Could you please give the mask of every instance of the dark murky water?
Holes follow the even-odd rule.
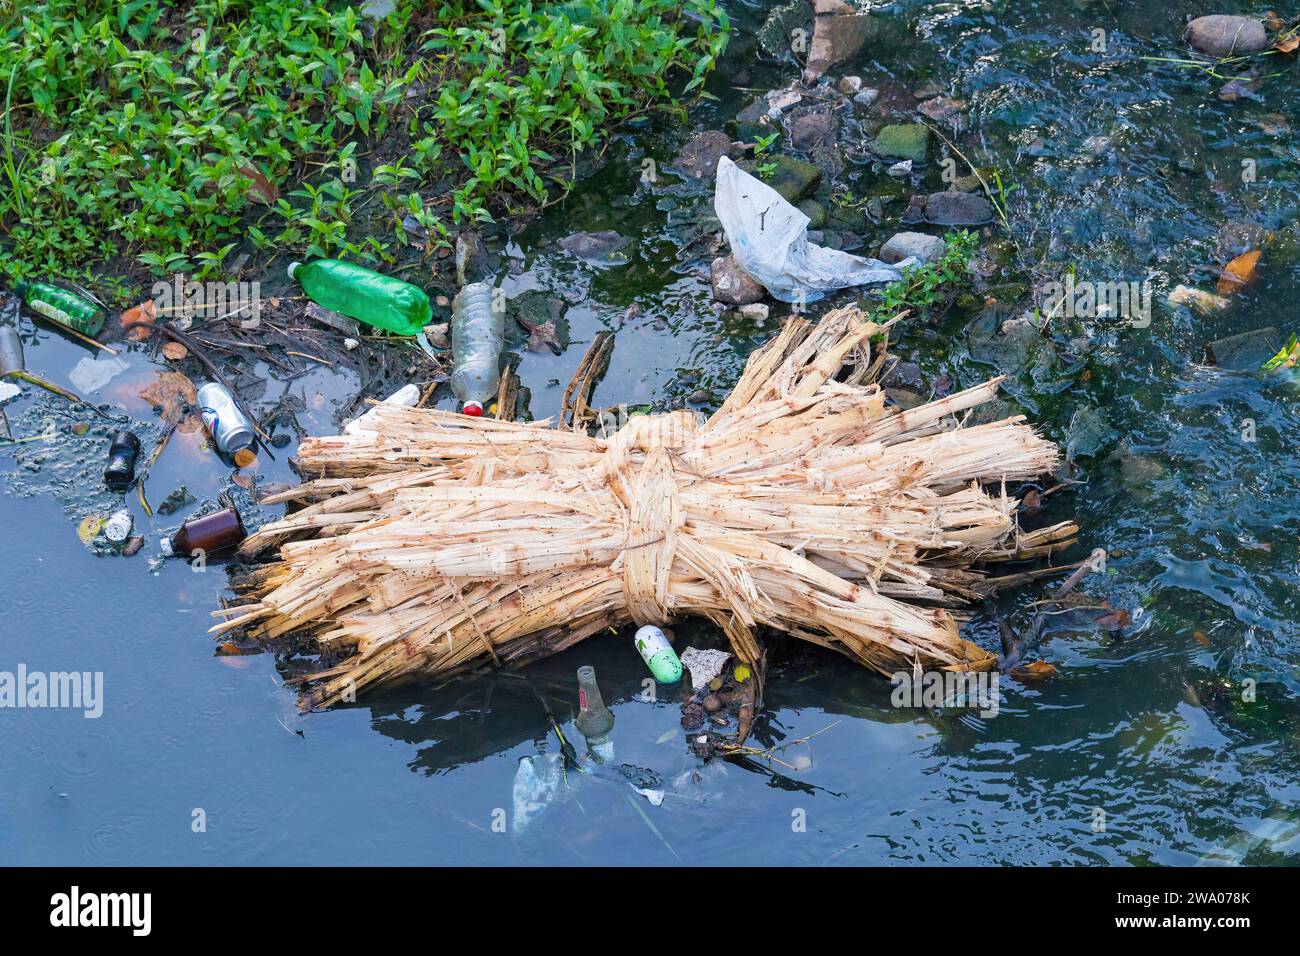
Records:
[[[1210,76],[1142,58],[1175,55],[1189,3],[876,3],[883,38],[841,69],[894,96],[936,79],[969,103],[969,128],[954,140],[974,162],[1002,170],[1017,247],[1007,281],[1028,284],[1075,275],[1099,281],[1149,280],[1157,291],[1149,328],[1111,319],[1053,319],[1036,366],[1003,362],[1010,397],[1054,438],[1065,441],[1079,409],[1096,410],[1111,439],[1081,463],[1078,491],[1053,497],[1044,521],[1079,515],[1082,547],[1110,550],[1107,574],[1088,579],[1084,592],[1135,613],[1119,639],[1068,616],[1053,622],[1039,651],[1060,673],[1032,688],[1007,681],[997,717],[894,709],[884,680],[801,646],[776,645],[761,744],[813,735],[807,769],[700,763],[686,753],[673,701],[641,701],[643,667],[625,638],[603,637],[526,671],[368,700],[363,706],[301,718],[267,657],[215,658],[205,632],[225,575],[147,563],[174,519],[135,519],[149,541],[134,559],[94,558],[74,534],[81,515],[113,504],[97,487],[103,432],[91,429],[77,455],[36,444],[2,447],[0,669],[103,671],[105,702],[100,720],[60,710],[0,710],[0,860],[16,863],[1055,863],[1282,863],[1300,854],[1297,545],[1296,387],[1286,380],[1201,365],[1205,342],[1255,328],[1296,329],[1300,271],[1296,229],[1295,71],[1267,80],[1255,100],[1220,102]],[[666,122],[629,131],[594,178],[509,246],[507,292],[569,293],[572,345],[561,357],[526,353],[519,368],[537,418],[551,413],[594,331],[617,331],[614,359],[595,401],[677,405],[702,388],[724,395],[750,350],[771,332],[714,313],[706,277],[709,192],[670,177],[642,185],[642,159],[666,163],[691,130]],[[635,784],[666,793],[655,807],[613,771],[581,778],[521,834],[493,832],[494,814],[510,812],[518,758],[556,750],[538,695],[571,732],[574,669],[593,662],[614,713],[617,760],[640,769]],[[1212,318],[1164,303],[1176,284],[1213,289],[1215,237],[1232,220],[1273,229],[1258,282]],[[992,375],[976,309],[957,309],[937,328],[907,327],[896,346],[932,383],[947,374],[956,388]],[[737,36],[692,129],[720,127],[752,95],[790,80],[795,67],[756,64],[752,37],[767,4],[731,4]],[[228,474],[192,436],[177,436],[148,482],[153,504],[180,483],[201,499],[220,491]],[[568,231],[612,228],[635,240],[628,265],[599,270],[574,261],[553,244]],[[359,383],[322,368],[290,386],[308,399],[303,425],[319,432]],[[87,351],[25,320],[28,367],[57,382]],[[155,372],[139,354],[97,397],[144,423],[154,418],[134,394]],[[77,418],[30,391],[6,410],[17,437]],[[857,196],[901,194],[881,173],[849,164],[842,181]],[[1006,594],[1000,606],[1022,628],[1045,585]],[[289,480],[288,450],[261,466],[260,481]],[[997,625],[981,610],[966,633],[993,646]],[[891,233],[903,204],[894,201],[880,230],[861,228],[869,246]],[[1089,50],[1092,29],[1107,30],[1108,53]],[[921,181],[927,191],[943,187],[934,161]],[[1255,162],[1257,182],[1242,183],[1243,159]],[[1242,681],[1255,681],[1255,701],[1242,701]],[[285,385],[273,380],[262,402],[273,402]],[[206,813],[206,832],[193,832],[196,809]]]

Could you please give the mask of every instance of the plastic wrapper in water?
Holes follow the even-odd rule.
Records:
[[[725,155],[718,160],[714,205],[737,262],[748,275],[764,286],[773,297],[789,303],[801,297],[804,302],[814,301],[837,289],[898,280],[902,277],[899,268],[915,264],[914,257],[893,265],[812,244],[807,238],[808,218],[772,188],[741,169]]]

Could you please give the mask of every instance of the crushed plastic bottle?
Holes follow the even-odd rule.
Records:
[[[102,330],[106,315],[104,309],[74,293],[52,284],[36,281],[20,280],[13,288],[30,310],[56,323],[93,338]]]
[[[304,264],[296,262],[290,264],[288,271],[290,276],[298,281],[309,297],[320,306],[378,328],[402,335],[414,335],[431,321],[432,307],[427,294],[421,289],[405,281],[379,273],[357,264],[339,260],[321,259]]]
[[[452,345],[455,367],[450,380],[453,393],[463,404],[462,411],[467,415],[482,416],[485,404],[497,393],[500,379],[499,363],[504,341],[504,309],[497,306],[492,285],[486,282],[476,282],[463,287],[453,302]]]

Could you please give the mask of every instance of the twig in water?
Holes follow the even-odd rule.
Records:
[[[228,390],[238,408],[247,417],[258,436],[260,445],[271,459],[276,459],[269,446],[270,436],[259,426],[257,418],[249,409],[215,364],[193,338],[169,326],[157,324],[148,320],[140,320],[123,324],[124,328],[142,327],[155,332],[160,332],[185,346],[213,377]]]

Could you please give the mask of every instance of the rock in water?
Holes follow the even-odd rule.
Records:
[[[1199,50],[1216,57],[1223,57],[1256,53],[1268,48],[1269,43],[1264,23],[1249,17],[1226,15],[1210,15],[1197,18],[1190,23],[1186,32],[1187,41]]]
[[[828,215],[824,206],[812,199],[807,199],[795,204],[797,208],[809,218],[809,230],[816,230],[825,228],[828,220]]]
[[[924,126],[919,124],[893,124],[882,127],[870,146],[871,151],[880,157],[909,160],[919,164],[925,161],[931,132]]]
[[[938,192],[923,197],[915,195],[901,219],[904,224],[923,222],[935,225],[952,226],[975,226],[987,224],[993,220],[993,207],[985,198],[973,194],[950,192]]]
[[[1066,441],[1067,459],[1074,460],[1081,457],[1092,457],[1116,439],[1117,433],[1110,426],[1104,412],[1092,406],[1082,406],[1075,411],[1067,428]]]
[[[862,90],[853,96],[853,102],[861,107],[868,108],[873,105],[880,95],[879,89],[873,88],[868,88]]]
[[[917,232],[902,232],[894,235],[881,247],[879,258],[883,261],[891,264],[899,262],[909,257],[914,257],[923,262],[934,262],[941,258],[945,250],[945,243],[941,238]]]
[[[673,160],[670,168],[694,179],[700,179],[714,174],[720,156],[736,157],[736,150],[730,137],[721,131],[713,130],[705,130],[692,137]]]
[[[467,284],[481,281],[491,275],[492,271],[490,255],[480,235],[476,232],[465,232],[458,235],[455,244],[455,265],[458,282],[462,286]]]
[[[774,164],[775,168],[763,179],[788,202],[793,204],[814,192],[821,181],[822,173],[819,166],[780,154],[764,156],[762,163]],[[754,163],[746,163],[741,166],[752,175],[757,175]]]
[[[814,82],[833,65],[857,54],[868,38],[874,34],[876,24],[869,15],[852,13],[853,8],[846,3],[826,6],[837,11],[828,14],[815,16],[814,28],[803,77],[805,83],[810,84]]]
[[[838,122],[835,116],[829,113],[809,113],[798,117],[792,124],[790,131],[792,145],[795,149],[806,152],[817,146],[834,144],[838,133]]]
[[[793,0],[789,3],[773,8],[758,33],[759,46],[769,57],[789,57],[791,52],[790,33],[796,29],[805,29],[809,18],[806,0]]]
[[[737,305],[745,305],[758,302],[766,295],[764,287],[746,274],[733,257],[730,255],[714,259],[711,265],[711,283],[715,299],[726,304]]]
[[[1271,326],[1234,335],[1209,343],[1206,347],[1207,358],[1218,367],[1231,371],[1256,372],[1275,354],[1287,337],[1279,334],[1276,328]]]
[[[626,247],[630,244],[628,239],[611,230],[605,230],[598,232],[578,232],[562,238],[558,243],[561,249],[591,265],[605,266],[626,264],[630,258]]]

